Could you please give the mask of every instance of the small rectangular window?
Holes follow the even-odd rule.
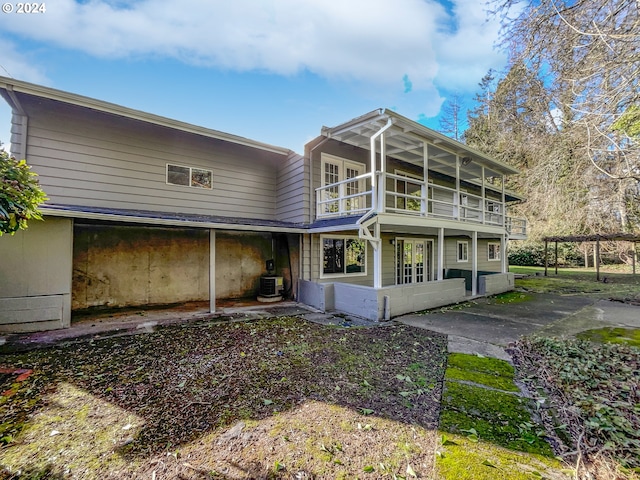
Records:
[[[468,260],[468,242],[464,241],[458,241],[457,244],[457,261],[460,262],[467,262]]]
[[[497,261],[501,260],[501,254],[500,243],[489,243],[488,246],[488,260],[491,261]]]
[[[212,189],[212,171],[204,169],[177,165],[167,164],[167,184],[186,186],[198,188]]]

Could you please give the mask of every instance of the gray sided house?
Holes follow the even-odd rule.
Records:
[[[282,148],[69,93],[0,77],[0,93],[12,110],[11,153],[30,163],[49,199],[43,209],[45,221],[31,223],[28,230],[0,238],[0,331],[29,331],[68,327],[73,313],[93,309],[204,302],[215,312],[217,300],[256,296],[270,259],[288,297],[323,310],[337,310],[377,320],[412,311],[458,302],[469,295],[498,293],[513,288],[513,276],[507,273],[506,250],[508,239],[526,237],[525,222],[506,216],[506,205],[521,198],[503,188],[503,178],[516,170],[388,110],[377,110],[340,126],[322,129],[321,135],[307,145],[303,156]]]

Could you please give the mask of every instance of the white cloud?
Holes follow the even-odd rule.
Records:
[[[155,55],[177,58],[183,62],[239,70],[262,70],[289,76],[304,69],[325,77],[361,81],[382,85],[396,85],[405,74],[412,80],[414,90],[428,89],[437,77],[444,75],[443,81],[448,81],[461,71],[466,82],[472,70],[483,75],[494,57],[491,47],[497,31],[495,26],[485,26],[482,5],[475,0],[458,0],[454,8],[459,29],[455,34],[443,31],[442,26],[450,22],[445,9],[434,0],[399,0],[372,2],[368,0],[333,1],[319,0],[279,0],[275,2],[260,0],[211,1],[197,0],[147,0],[127,4],[96,0],[80,4],[73,0],[58,0],[48,5],[46,14],[12,16],[12,22],[4,27],[18,34],[99,56],[115,58]]]
[[[35,67],[29,59],[22,54],[18,53],[13,43],[0,37],[0,50],[2,53],[2,58],[0,58],[0,76],[17,78],[36,83],[42,83],[46,82],[46,77],[39,68]],[[0,141],[7,150],[9,150],[11,133],[11,109],[7,103],[0,96]]]
[[[41,83],[46,81],[46,77],[40,68],[36,67],[30,59],[23,54],[18,52],[14,44],[8,40],[0,37],[0,50],[2,53],[0,60],[0,76],[17,78],[36,83]]]
[[[498,68],[503,66],[506,56],[493,48],[499,36],[500,26],[498,18],[488,18],[485,3],[474,0],[456,0],[453,10],[457,25],[457,29],[452,33],[443,32],[439,41],[435,42],[438,60],[441,66],[441,70],[436,81],[450,91],[468,92],[477,90],[477,84],[490,68]]]

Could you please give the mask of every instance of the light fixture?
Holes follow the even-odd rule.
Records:
[[[463,157],[462,160],[461,164],[464,166],[465,166],[469,165],[472,161],[472,158],[470,157]]]

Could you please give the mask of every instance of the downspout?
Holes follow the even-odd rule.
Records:
[[[21,123],[20,124],[20,148],[18,154],[18,159],[26,159],[28,122],[28,117],[13,89],[13,85],[7,85],[6,88],[7,95],[9,96],[8,102],[12,110],[12,114],[20,116]],[[12,151],[13,154],[17,153]]]
[[[372,187],[372,208],[368,211],[356,222],[359,227],[359,234],[360,238],[364,238],[370,241],[374,249],[378,247],[375,245],[380,243],[380,238],[376,238],[375,234],[372,236],[369,231],[362,231],[368,227],[362,225],[375,214],[378,213],[377,204],[376,177],[375,145],[376,138],[382,134],[393,125],[393,120],[389,118],[386,125],[384,126],[370,138],[371,157]]]
[[[389,118],[386,125],[384,126],[370,138],[370,147],[372,183],[372,211],[377,212],[379,209],[377,203],[378,193],[376,187],[376,163],[375,142],[377,138],[393,125],[393,120]],[[384,151],[384,146],[381,150],[382,155]],[[381,165],[384,160],[385,159],[381,158]]]

